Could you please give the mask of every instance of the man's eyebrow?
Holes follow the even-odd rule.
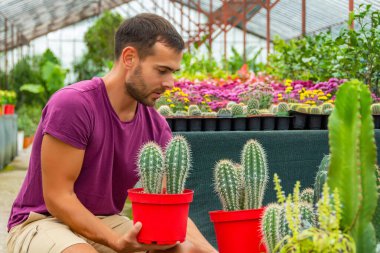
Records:
[[[157,65],[158,68],[164,68],[172,72],[176,72],[180,70],[180,68],[176,69],[172,69],[171,67],[163,65]]]

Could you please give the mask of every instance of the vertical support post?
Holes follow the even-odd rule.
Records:
[[[353,12],[354,8],[354,0],[349,0],[349,15]],[[352,21],[350,25],[349,23],[349,28],[353,30],[354,28],[354,21]]]
[[[302,36],[304,37],[306,34],[306,0],[302,0]]]
[[[222,9],[223,15],[223,24],[224,42],[224,59],[227,60],[227,1],[225,0],[223,0],[223,5]],[[225,67],[227,67],[226,65]]]
[[[8,86],[7,74],[8,70],[8,44],[7,40],[8,34],[7,35],[8,29],[8,20],[9,19],[5,18],[5,38],[4,42],[5,46],[4,57],[4,85],[5,89],[6,89],[10,88]]]
[[[246,62],[246,41],[247,33],[247,29],[246,25],[247,25],[246,17],[247,13],[246,12],[247,7],[246,4],[247,4],[246,0],[244,0],[243,3],[243,59],[245,64]]]
[[[12,69],[14,66],[15,61],[14,56],[15,45],[14,36],[14,25],[12,22],[11,31],[11,38],[12,54],[11,52],[12,56]]]
[[[271,12],[270,2],[272,1],[268,0],[266,4],[267,15],[266,30],[266,38],[267,56],[267,61],[269,60],[270,48],[270,41],[271,37],[270,30],[270,10]]]
[[[213,24],[214,20],[213,19],[213,2],[214,1],[210,0],[210,4],[209,8],[210,8],[208,21],[209,23],[209,46],[210,48],[209,55],[210,60],[212,56],[212,49],[213,35],[212,37],[213,31]]]
[[[183,18],[184,14],[183,9],[183,0],[180,0],[180,11],[181,15],[180,19],[181,27],[181,35],[183,36],[184,27],[183,26]]]

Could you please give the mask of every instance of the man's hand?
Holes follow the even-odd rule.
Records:
[[[142,226],[141,222],[137,222],[133,227],[131,231],[124,235],[119,238],[118,239],[115,243],[112,248],[116,251],[120,253],[128,253],[144,251],[153,250],[166,250],[174,247],[178,244],[170,245],[159,245],[151,244],[153,245],[146,244],[142,244],[137,241],[137,236],[140,231],[142,227]]]

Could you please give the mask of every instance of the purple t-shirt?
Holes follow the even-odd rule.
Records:
[[[136,164],[138,152],[141,146],[148,141],[154,141],[163,147],[171,138],[171,131],[165,119],[153,108],[138,103],[137,111],[134,119],[128,122],[122,122],[113,109],[109,100],[104,83],[101,78],[95,78],[91,80],[83,81],[66,87],[55,93],[45,107],[42,113],[42,117],[35,135],[28,172],[18,195],[13,205],[8,223],[8,230],[27,219],[31,211],[43,214],[49,214],[43,198],[41,171],[41,147],[43,135],[46,133],[74,147],[85,150],[83,165],[74,186],[74,190],[80,202],[95,215],[110,215],[122,212],[127,196],[127,190],[135,185],[139,178]]]

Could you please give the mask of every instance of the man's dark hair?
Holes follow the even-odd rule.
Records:
[[[143,13],[128,19],[123,22],[118,29],[115,35],[115,59],[119,58],[124,48],[128,46],[132,46],[136,48],[139,56],[142,59],[154,53],[152,47],[156,42],[160,42],[180,53],[184,48],[184,42],[182,38],[171,23],[163,17],[149,13]]]

